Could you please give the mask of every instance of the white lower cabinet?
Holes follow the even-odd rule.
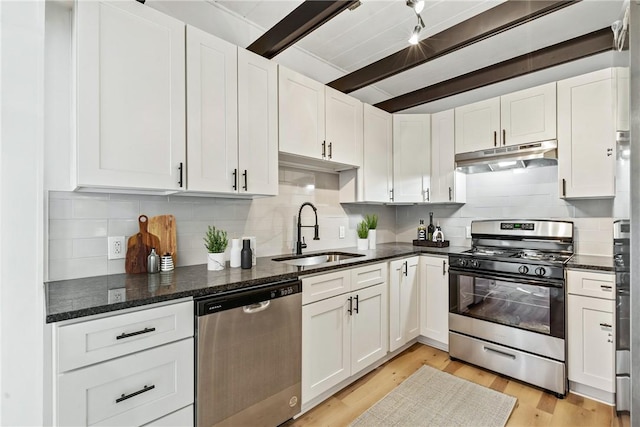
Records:
[[[432,344],[444,350],[448,350],[448,311],[449,307],[448,282],[448,257],[426,256],[420,256],[419,282],[420,308],[420,334],[433,342]]]
[[[615,389],[615,294],[609,291],[613,288],[614,274],[567,270],[567,285],[568,289],[567,306],[568,377],[571,389],[590,396],[613,403],[612,397]],[[593,292],[602,289],[602,297],[594,297]],[[590,283],[599,285],[593,288]]]
[[[418,272],[419,256],[414,256],[409,258],[391,261],[389,264],[390,275],[389,282],[389,327],[390,339],[389,343],[390,351],[394,351],[418,336],[420,329],[419,321]]]
[[[162,305],[121,314],[96,316],[80,320],[61,323],[54,327],[54,343],[57,362],[54,390],[55,425],[116,425],[139,426],[147,424],[156,425],[193,425],[193,409],[186,409],[194,404],[194,366],[193,303],[189,301],[167,305]]]
[[[347,270],[341,273],[351,276],[351,282],[354,290],[335,296],[303,305],[302,324],[302,403],[305,404],[385,356],[388,350],[387,281],[387,264],[383,263]],[[307,281],[317,282],[323,275],[303,279],[303,301]],[[358,288],[361,282],[365,287]]]

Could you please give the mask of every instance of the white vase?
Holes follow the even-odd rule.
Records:
[[[376,230],[374,229],[370,229],[368,233],[368,248],[371,249],[375,249],[376,247]]]
[[[241,249],[240,239],[232,239],[232,243],[230,251],[230,267],[236,268],[241,266]]]
[[[369,247],[369,242],[368,238],[358,238],[357,241],[357,249],[360,250],[367,250]]]
[[[225,256],[224,252],[220,253],[208,253],[207,262],[207,266],[208,270],[213,271],[219,271],[225,269]]]

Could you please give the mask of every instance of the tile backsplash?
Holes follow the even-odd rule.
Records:
[[[517,218],[530,219],[546,218],[571,220],[575,223],[576,253],[611,256],[612,252],[612,221],[628,212],[629,187],[624,178],[625,170],[619,171],[618,196],[612,200],[563,200],[558,197],[557,166],[519,171],[509,171],[467,175],[467,203],[460,205],[428,205],[398,206],[339,204],[338,175],[284,167],[279,171],[279,196],[249,200],[179,196],[154,196],[69,192],[49,192],[49,216],[48,279],[57,280],[120,273],[124,273],[124,260],[107,260],[107,236],[131,236],[138,231],[138,215],[173,214],[177,219],[178,266],[205,264],[206,256],[202,238],[209,224],[228,231],[229,237],[257,236],[257,256],[272,256],[291,253],[296,239],[296,219],[300,205],[308,200],[317,207],[321,241],[312,241],[313,229],[303,229],[309,251],[356,246],[356,225],[367,212],[379,215],[377,242],[409,242],[415,238],[419,218],[428,223],[428,212],[434,212],[434,221],[439,221],[446,239],[453,245],[468,246],[471,240],[465,237],[465,228],[475,219]],[[306,208],[302,215],[303,225],[313,225],[313,210]],[[339,239],[339,226],[345,226],[345,239]]]
[[[429,212],[434,212],[434,222],[439,221],[446,239],[453,245],[470,246],[470,239],[466,238],[465,229],[475,219],[499,219],[503,218],[534,219],[552,219],[574,221],[575,252],[580,254],[601,255],[608,256],[612,255],[613,218],[623,216],[628,202],[624,202],[628,197],[628,186],[619,185],[616,199],[568,200],[559,199],[558,170],[557,165],[526,170],[515,170],[467,175],[467,202],[462,205],[446,205],[398,207],[396,215],[397,241],[409,241],[415,238],[419,219],[424,219],[428,224]]]
[[[313,229],[303,229],[308,251],[356,246],[356,225],[366,213],[377,213],[379,218],[377,241],[381,243],[395,241],[395,208],[386,206],[356,205],[339,205],[338,174],[313,172],[281,166],[279,174],[279,196],[249,200],[180,196],[151,196],[74,192],[49,192],[49,219],[48,280],[59,280],[109,274],[124,273],[124,259],[107,260],[107,236],[130,236],[138,232],[138,216],[142,214],[149,216],[171,214],[176,217],[178,260],[178,266],[201,264],[206,263],[206,251],[202,239],[209,224],[228,232],[229,238],[256,236],[258,257],[292,253],[296,237],[296,220],[300,204],[309,201],[317,207],[320,241],[313,241]],[[313,210],[305,208],[301,217],[304,225],[314,225]],[[345,239],[339,239],[339,226],[345,226]]]

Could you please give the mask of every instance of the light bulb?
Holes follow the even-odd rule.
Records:
[[[419,41],[419,36],[421,29],[421,27],[420,26],[416,26],[413,31],[409,39],[408,40],[409,43],[413,45],[417,45]]]
[[[413,7],[416,13],[418,14],[422,13],[421,12],[424,8],[424,3],[426,3],[422,0],[415,2]]]

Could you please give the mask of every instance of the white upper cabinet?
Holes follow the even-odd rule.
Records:
[[[391,186],[392,176],[392,114],[367,104],[364,104],[364,155],[362,171],[363,185],[363,200],[369,202],[392,202],[392,190]]]
[[[455,170],[455,154],[454,146],[455,142],[454,131],[454,109],[438,112],[431,115],[431,172],[430,185],[427,195],[427,201],[434,203],[464,203],[466,200],[466,175]]]
[[[336,162],[358,166],[362,165],[363,141],[363,103],[357,99],[329,87],[325,87],[326,129],[326,154],[325,158]]]
[[[280,153],[303,157],[313,161],[323,161],[314,165],[321,165],[338,170],[362,166],[362,142],[363,105],[359,100],[328,87],[301,74],[280,66],[279,71],[279,121],[280,125],[279,144]]]
[[[236,46],[191,26],[187,26],[187,133],[188,137],[187,148],[188,169],[187,178],[187,186],[190,191],[233,192],[237,182],[238,155],[237,96],[238,81],[237,76],[237,50]]]
[[[184,187],[182,172],[185,161],[185,29],[183,23],[137,2],[83,2],[76,2],[77,108],[77,187],[140,189],[175,192]]]
[[[265,59],[191,26],[187,26],[187,124],[188,128],[187,157],[187,188],[189,192],[214,193],[246,195],[276,195],[278,190],[277,151],[277,64]]]
[[[278,69],[276,63],[244,49],[238,48],[238,147],[239,156],[238,167],[239,171],[238,184],[239,194],[278,195],[278,190]]]
[[[279,150],[291,154],[315,158],[321,158],[326,153],[325,136],[325,104],[324,85],[301,74],[280,66],[279,71]]]
[[[464,106],[455,109],[455,154],[505,146],[515,145],[552,139],[556,139],[556,83],[550,83]]]
[[[393,196],[395,202],[429,202],[430,194],[431,144],[431,120],[429,114],[394,114],[393,119]]]
[[[456,108],[455,111],[455,154],[460,153],[471,152],[483,149],[495,147],[499,145],[498,135],[500,130],[500,103],[499,98],[493,98],[488,100],[482,101]]]
[[[624,70],[614,68],[597,71],[558,82],[558,157],[559,193],[562,198],[606,198],[615,196],[615,154],[616,132],[618,126],[628,125],[628,102],[623,102],[624,96],[618,96],[618,86],[628,83],[628,75]],[[627,78],[618,81],[619,74]]]
[[[516,145],[532,142],[556,139],[556,82],[543,85],[505,95],[500,97],[501,133],[501,145]]]

